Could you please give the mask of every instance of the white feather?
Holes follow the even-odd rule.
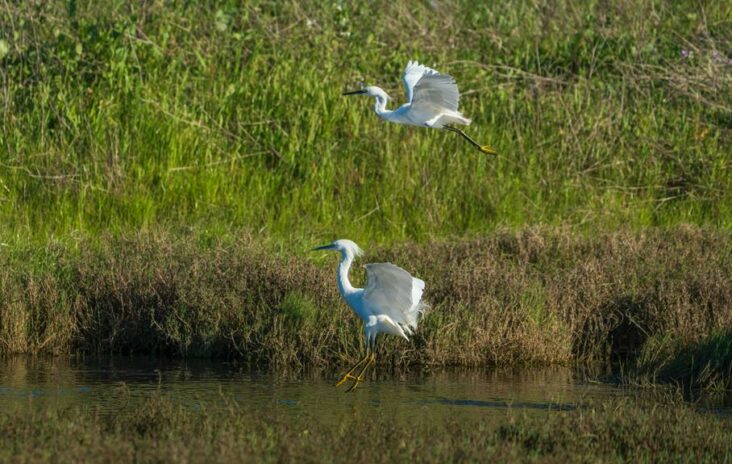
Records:
[[[361,319],[366,322],[365,329],[367,341],[373,343],[378,333],[385,333],[406,338],[416,330],[420,316],[427,307],[421,300],[425,285],[424,281],[413,277],[405,270],[391,263],[376,263],[366,264],[367,281],[364,289],[355,288],[351,285],[348,275],[353,260],[363,252],[355,243],[349,240],[342,239],[319,249],[340,250],[342,257],[338,272],[338,285],[340,293],[346,302]]]

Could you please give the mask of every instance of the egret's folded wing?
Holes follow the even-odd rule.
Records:
[[[373,308],[377,308],[381,313],[389,316],[394,322],[412,327],[412,318],[409,314],[416,303],[413,299],[413,277],[406,271],[390,263],[372,263],[364,266],[367,273],[367,282],[364,291],[364,300]]]

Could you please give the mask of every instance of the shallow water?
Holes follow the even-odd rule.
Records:
[[[304,413],[323,421],[338,421],[344,414],[363,415],[384,413],[408,420],[481,419],[504,416],[509,409],[524,411],[528,414],[549,410],[563,411],[580,408],[592,401],[638,396],[638,390],[591,382],[569,368],[444,370],[434,371],[415,370],[395,372],[380,366],[377,374],[352,393],[346,393],[346,387],[333,388],[338,373],[317,371],[294,373],[254,370],[235,363],[212,361],[172,361],[144,358],[116,358],[100,360],[83,360],[63,358],[41,359],[14,357],[0,360],[0,409],[5,410],[34,407],[60,407],[82,405],[113,413],[122,409],[141,405],[144,400],[160,392],[191,408],[208,408],[235,402],[248,409],[265,413],[275,408]],[[715,413],[729,414],[731,408],[715,405]]]

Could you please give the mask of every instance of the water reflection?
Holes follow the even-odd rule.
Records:
[[[238,363],[202,360],[186,361],[169,361],[152,358],[118,358],[102,359],[9,357],[0,361],[0,409],[82,405],[110,412],[137,405],[158,392],[163,392],[182,404],[195,408],[214,407],[234,401],[245,408],[264,411],[275,408],[307,413],[326,421],[339,419],[343,414],[364,415],[386,412],[405,419],[439,420],[460,418],[502,416],[508,408],[524,410],[528,413],[549,410],[564,411],[574,409],[592,400],[601,400],[634,394],[631,390],[586,381],[570,368],[445,370],[431,371],[416,369],[395,371],[381,366],[374,378],[351,394],[332,386],[338,373],[318,370],[295,373],[256,370]]]

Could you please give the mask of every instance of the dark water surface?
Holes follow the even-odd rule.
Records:
[[[351,394],[344,387],[334,388],[338,373],[318,371],[295,373],[254,370],[235,363],[215,361],[174,361],[144,358],[116,358],[100,360],[82,360],[65,358],[43,359],[24,357],[0,358],[0,409],[85,405],[112,413],[121,409],[142,405],[145,399],[160,392],[192,408],[207,408],[234,402],[245,408],[265,413],[273,408],[305,413],[324,421],[337,420],[344,414],[376,414],[383,411],[405,419],[436,420],[470,418],[503,417],[509,409],[519,409],[528,413],[550,410],[562,411],[580,408],[592,401],[638,396],[638,390],[585,381],[583,376],[568,368],[443,370],[435,371],[414,370],[394,372],[380,365],[377,374]],[[717,404],[712,410],[727,415],[731,409]]]

